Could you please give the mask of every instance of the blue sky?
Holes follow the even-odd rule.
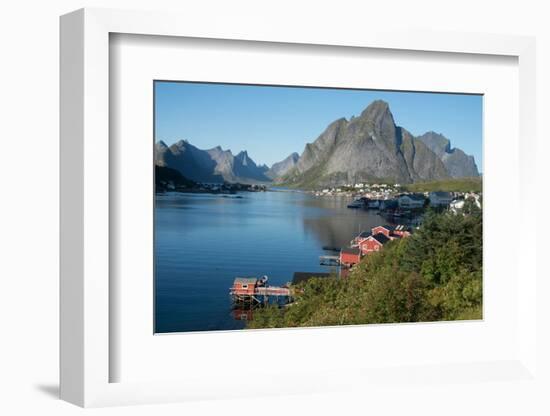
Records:
[[[481,173],[482,169],[482,96],[476,95],[357,90],[259,86],[174,82],[155,82],[155,140],[163,140],[169,145],[181,139],[185,139],[198,148],[207,149],[220,145],[224,149],[230,149],[235,154],[242,150],[247,150],[250,157],[258,164],[264,163],[270,166],[294,152],[301,154],[306,143],[314,141],[332,121],[342,117],[358,116],[375,98],[388,101],[396,123],[417,136],[431,130],[441,133],[451,140],[451,146],[457,147],[474,156]]]

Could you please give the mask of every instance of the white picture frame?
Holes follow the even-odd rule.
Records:
[[[252,396],[256,394],[282,394],[335,391],[380,383],[393,383],[395,378],[408,379],[411,370],[382,368],[365,373],[359,362],[356,369],[338,368],[318,373],[306,370],[298,377],[288,378],[284,373],[274,374],[255,388],[228,386],[228,374],[220,374],[219,381],[197,376],[175,381],[112,382],[110,366],[119,359],[110,347],[110,312],[113,288],[109,280],[112,264],[110,256],[110,197],[109,112],[110,83],[109,66],[110,34],[120,34],[229,40],[253,42],[274,42],[282,44],[327,45],[337,48],[369,48],[389,50],[423,51],[446,54],[498,55],[517,58],[519,71],[519,208],[525,226],[533,221],[533,215],[526,215],[534,197],[532,177],[534,173],[535,147],[528,145],[535,142],[535,42],[533,38],[501,35],[453,33],[405,32],[396,29],[350,28],[349,32],[330,35],[320,28],[304,31],[272,25],[240,25],[238,30],[223,19],[207,26],[189,16],[160,13],[98,9],[83,9],[61,17],[61,357],[61,398],[82,407],[178,401],[209,398]],[[537,379],[536,345],[536,284],[537,276],[535,250],[522,243],[518,251],[518,269],[523,271],[517,294],[518,352],[505,360],[462,363],[443,362],[438,365],[419,363],[414,372],[420,380],[431,380],[436,373],[447,381],[457,380],[479,383],[487,378],[523,381]],[[524,227],[523,240],[536,241],[535,227]],[[335,336],[325,331],[324,338]]]

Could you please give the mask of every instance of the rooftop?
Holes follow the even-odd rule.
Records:
[[[423,200],[426,198],[422,195],[418,194],[404,194],[406,195],[401,195],[400,198],[403,197],[408,197],[413,200],[417,200],[418,201]]]
[[[384,244],[390,240],[386,235],[382,233],[379,233],[375,235],[372,237],[382,244]]]
[[[435,192],[431,192],[431,194],[441,198],[452,198],[452,194],[450,192],[438,191],[433,191]]]
[[[373,229],[379,227],[381,227],[389,231],[392,231],[396,229],[396,227],[395,226],[391,226],[391,225],[386,224],[384,225],[380,225],[373,227]]]
[[[234,283],[249,284],[255,284],[258,280],[257,278],[251,277],[237,277],[236,279],[235,277]]]

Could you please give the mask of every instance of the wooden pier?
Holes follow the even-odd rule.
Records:
[[[320,265],[331,266],[336,266],[340,265],[340,260],[339,256],[323,255],[319,257]]]
[[[292,300],[292,294],[290,288],[285,286],[271,286],[267,284],[267,277],[265,276],[261,278],[241,278],[239,277],[235,279],[233,285],[230,289],[230,295],[234,303],[239,304],[248,304],[252,303],[265,304],[269,303],[269,299],[275,299],[278,303],[281,299],[286,303],[290,303]]]

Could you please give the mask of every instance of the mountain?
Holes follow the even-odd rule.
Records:
[[[197,182],[203,182],[214,183],[223,182],[223,177],[215,173],[216,163],[206,151],[197,148],[186,141],[181,140],[168,147],[163,141],[156,143],[155,150],[155,165],[163,167],[168,167],[179,171],[184,177]]]
[[[416,138],[429,147],[443,162],[450,176],[454,178],[463,177],[475,177],[480,176],[473,156],[465,154],[461,149],[455,148],[451,148],[451,143],[446,137],[440,134],[430,131]]]
[[[268,182],[271,180],[265,174],[266,166],[257,166],[255,162],[251,159],[246,151],[241,151],[235,156],[228,150],[222,150],[220,146],[206,151],[216,163],[214,172],[222,176],[225,181],[230,182],[249,183]]]
[[[258,167],[245,150],[234,156],[230,150],[223,150],[220,146],[207,150],[201,150],[184,140],[181,140],[169,147],[162,141],[157,142],[155,146],[155,165],[163,167],[168,167],[179,171],[184,177],[197,182],[214,183],[220,183],[224,182],[250,184],[271,181],[266,175],[268,168],[264,165]]]
[[[284,175],[295,166],[300,156],[298,153],[294,152],[288,156],[288,157],[281,161],[273,164],[271,168],[265,174],[272,179],[275,179]]]
[[[415,137],[405,129],[396,125],[388,104],[380,100],[372,102],[358,117],[353,117],[349,120],[342,118],[332,122],[313,143],[308,143],[294,167],[276,181],[291,186],[307,188],[321,186],[338,186],[350,183],[381,181],[392,181],[407,183],[445,179],[462,172],[467,172],[469,168],[462,165],[463,161],[456,156],[445,156],[446,152],[437,153],[432,149],[430,140],[423,141]],[[451,153],[463,152],[454,148]]]
[[[479,175],[474,158],[457,148],[452,148],[449,140],[440,134],[429,132],[417,138],[404,128],[396,125],[388,104],[380,99],[371,103],[360,115],[349,120],[341,118],[329,124],[321,135],[312,143],[307,143],[301,155],[294,153],[269,168],[264,165],[257,165],[244,150],[234,156],[230,150],[223,150],[220,146],[207,150],[201,150],[182,139],[169,147],[162,141],[155,144],[155,165],[177,169],[184,177],[197,182],[219,183],[224,182],[250,184],[271,182],[301,188],[308,188],[380,181],[405,183],[422,182],[464,177],[475,177]]]
[[[406,130],[395,125],[393,116],[386,101],[377,100],[372,103],[357,117],[352,117],[349,121],[344,118],[339,119],[330,124],[322,134],[312,143],[307,144],[295,167],[279,180],[297,187],[326,186],[337,186],[349,183],[377,181],[395,181],[405,183],[444,178],[449,177],[441,160],[423,143],[418,141]]]

